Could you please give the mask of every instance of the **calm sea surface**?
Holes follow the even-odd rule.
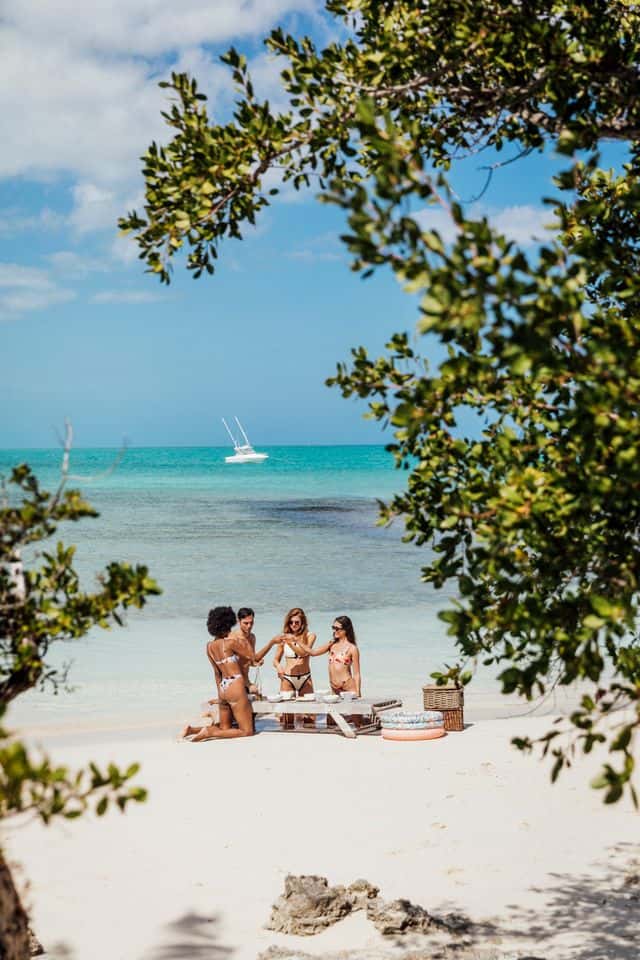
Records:
[[[73,481],[100,512],[100,518],[61,526],[58,539],[77,544],[77,564],[86,587],[109,560],[144,561],[163,589],[162,597],[152,598],[143,611],[129,614],[126,629],[96,630],[85,640],[55,645],[51,655],[56,663],[72,662],[69,678],[74,693],[31,692],[12,707],[11,721],[30,724],[151,723],[192,715],[214,686],[204,654],[206,614],[216,604],[254,607],[259,645],[281,629],[284,614],[291,606],[302,606],[321,642],[328,638],[331,619],[342,612],[352,616],[361,648],[365,694],[399,694],[417,705],[421,686],[435,669],[453,658],[452,645],[436,612],[447,605],[447,595],[420,582],[420,569],[428,554],[402,540],[403,526],[377,527],[377,498],[385,499],[402,489],[406,477],[381,446],[268,447],[269,459],[261,464],[225,465],[225,448],[143,448],[129,450],[117,469],[105,475],[115,456],[113,450],[74,450],[71,472],[85,479]],[[49,490],[58,482],[60,450],[0,451],[0,474],[18,462],[28,462]],[[260,673],[265,692],[278,688],[270,657]],[[312,661],[316,686],[326,686],[326,657]]]

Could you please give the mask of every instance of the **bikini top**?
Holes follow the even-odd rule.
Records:
[[[284,656],[291,659],[295,658],[298,659],[302,658],[307,655],[298,653],[289,642],[284,642],[283,648]]]
[[[339,663],[345,665],[350,665],[352,661],[352,655],[347,652],[341,655],[337,653],[330,652],[329,657],[329,663]]]
[[[236,654],[232,654],[220,660],[216,660],[215,657],[213,658],[214,662],[217,666],[221,666],[223,664],[232,662],[237,664],[239,659]],[[222,640],[222,651],[224,655],[224,640]]]

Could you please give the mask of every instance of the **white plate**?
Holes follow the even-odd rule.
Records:
[[[326,703],[336,703],[340,701],[340,696],[336,695],[325,695],[322,700]]]
[[[306,693],[308,694],[303,694],[301,698],[304,701],[315,701],[316,697],[316,693]]]
[[[282,698],[279,694],[275,695],[268,695],[267,697],[267,701],[271,703],[276,703],[281,702]]]

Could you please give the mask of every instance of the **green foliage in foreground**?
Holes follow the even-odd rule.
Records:
[[[461,599],[443,614],[462,660],[439,678],[456,680],[476,661],[499,667],[503,691],[535,698],[557,686],[585,683],[590,691],[572,716],[568,740],[555,728],[541,742],[554,758],[554,779],[576,750],[607,743],[613,757],[595,783],[611,803],[632,785],[633,735],[640,724],[640,651],[637,632],[640,510],[640,96],[640,4],[618,0],[411,0],[327,0],[340,39],[319,50],[311,39],[274,31],[265,43],[282,64],[284,114],[257,99],[242,55],[232,49],[225,57],[240,90],[233,120],[219,125],[210,119],[194,79],[175,74],[167,86],[176,97],[165,117],[174,135],[166,147],[152,144],[144,158],[145,209],[120,221],[135,236],[148,268],[168,283],[173,255],[184,246],[193,275],[212,272],[223,240],[238,237],[269,202],[275,178],[318,189],[320,199],[343,208],[349,224],[344,241],[363,277],[384,267],[420,300],[419,335],[445,355],[432,369],[405,332],[396,333],[378,360],[359,348],[331,381],[346,395],[368,398],[371,416],[395,427],[394,456],[407,471],[407,490],[382,509],[383,520],[403,517],[408,539],[435,549],[422,574],[435,587],[454,584]],[[533,254],[507,239],[485,217],[470,218],[450,187],[449,172],[456,162],[488,148],[503,152],[508,164],[531,152],[554,151],[567,159],[564,171],[555,178],[545,240]],[[627,163],[614,173],[599,166],[599,145],[609,139],[625,144]],[[447,218],[454,240],[449,243],[427,223],[432,210]],[[465,434],[459,417],[477,414],[478,428]]]
[[[144,567],[112,562],[98,578],[98,589],[92,593],[83,590],[73,565],[74,549],[59,542],[38,554],[35,545],[52,537],[61,521],[74,521],[98,515],[76,490],[65,490],[65,476],[54,494],[43,490],[27,464],[14,468],[8,483],[3,483],[3,496],[0,505],[0,719],[11,699],[37,685],[59,687],[67,675],[47,663],[46,657],[52,642],[83,637],[93,626],[109,627],[113,622],[121,624],[123,613],[128,607],[143,607],[148,596],[161,592]],[[76,818],[95,801],[95,811],[102,816],[112,800],[122,811],[129,801],[139,802],[147,798],[145,789],[129,785],[139,768],[134,764],[123,772],[111,763],[105,772],[91,763],[89,770],[71,774],[65,767],[54,766],[46,756],[35,757],[4,728],[0,726],[0,819],[16,813],[35,812],[47,823],[53,816]],[[23,559],[26,548],[33,557],[29,565]]]

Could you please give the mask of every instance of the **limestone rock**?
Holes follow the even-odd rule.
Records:
[[[377,897],[379,893],[379,888],[364,879],[360,878],[351,883],[345,892],[350,899],[352,904],[352,910],[354,911],[362,909],[366,910],[368,901]]]
[[[326,878],[313,875],[307,876],[287,875],[285,879],[285,890],[273,906],[267,929],[289,934],[308,936],[320,932],[349,914],[352,909],[352,902],[343,886],[330,887]]]
[[[432,927],[434,920],[430,914],[423,908],[404,899],[386,901],[378,897],[368,901],[366,907],[367,917],[383,936],[394,936],[410,932],[425,933]]]
[[[471,925],[467,918],[459,915],[433,916],[422,907],[403,899],[388,902],[379,897],[379,889],[365,879],[358,879],[349,886],[330,886],[326,877],[311,875],[286,875],[284,893],[273,905],[267,928],[278,932],[308,936],[318,933],[357,910],[365,910],[367,917],[384,936],[390,937],[406,934],[421,934],[445,931],[449,934],[459,935],[468,932]]]

